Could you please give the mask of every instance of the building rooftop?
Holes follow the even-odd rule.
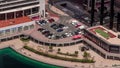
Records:
[[[118,33],[108,29],[102,26],[97,26],[93,27],[86,29],[88,30],[96,36],[102,39],[103,40],[104,40],[109,43],[112,44],[120,45],[120,39],[118,37]]]

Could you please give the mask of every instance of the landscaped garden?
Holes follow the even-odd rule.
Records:
[[[38,51],[28,46],[24,46],[24,48],[30,51],[32,51],[32,52],[37,54],[40,55],[52,58],[66,61],[76,62],[87,63],[92,63],[96,62],[92,59],[82,59],[72,58],[64,57],[56,55],[43,52]],[[77,55],[77,52],[76,53]]]
[[[74,51],[76,52],[72,54],[68,52],[64,53],[60,52],[57,52],[57,54],[69,56],[76,57],[78,56],[78,51]]]
[[[101,27],[96,27],[89,30],[92,31],[95,35],[97,33],[103,37],[107,39],[116,37],[114,34]]]
[[[28,38],[20,38],[21,41],[25,42],[29,42],[31,40]]]
[[[109,39],[108,38],[110,37],[109,34],[104,31],[100,29],[96,29],[95,32],[96,32],[105,38]]]

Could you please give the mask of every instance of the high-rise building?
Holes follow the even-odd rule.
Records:
[[[92,9],[91,8],[91,6],[92,2],[91,4],[92,0],[83,0],[83,6],[88,10]],[[97,12],[100,8],[101,6],[101,0],[95,0],[95,8]],[[110,0],[104,0],[105,7],[108,7],[110,3]]]
[[[21,33],[24,31],[29,30],[33,28],[34,28],[35,22],[35,21],[33,20],[38,19],[41,17],[45,17],[45,0],[0,0],[0,38],[2,38],[15,34],[13,35]]]

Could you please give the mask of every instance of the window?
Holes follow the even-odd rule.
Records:
[[[0,36],[3,36],[4,35],[4,31],[0,31]]]
[[[5,20],[5,14],[0,14],[0,20]]]
[[[119,53],[119,46],[110,46],[110,52],[115,53]]]
[[[12,28],[12,33],[15,33],[16,32],[16,28]]]
[[[30,29],[33,29],[34,27],[33,23],[31,26],[30,24]]]
[[[24,15],[26,16],[31,14],[31,9],[26,9],[28,10],[24,10]]]
[[[24,26],[24,30],[28,30],[29,29],[28,26]]]
[[[36,8],[32,8],[32,14],[40,12],[39,11],[39,7],[34,7]]]
[[[88,0],[83,0],[83,3],[87,5],[88,4]]]
[[[23,15],[23,11],[17,11],[16,14],[16,18],[24,16]]]
[[[18,27],[18,32],[21,32],[22,30],[22,26]]]
[[[7,13],[7,19],[13,19],[14,17],[14,13],[12,11],[11,13]]]
[[[10,29],[6,29],[8,30],[5,30],[5,34],[10,34]]]

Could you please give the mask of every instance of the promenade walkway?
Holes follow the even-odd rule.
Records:
[[[96,63],[88,64],[90,63],[83,63],[71,62],[60,60],[53,59],[48,57],[41,56],[34,53],[23,48],[23,46],[26,44],[24,43],[18,39],[14,39],[16,40],[13,40],[5,42],[0,43],[0,49],[8,47],[10,47],[15,50],[15,51],[19,53],[35,60],[50,64],[55,65],[66,67],[70,68],[117,68],[115,67],[111,67],[111,65],[115,64],[119,64],[120,62],[120,61],[110,60],[108,60],[104,59],[96,54],[92,51],[90,51],[91,55],[97,56],[96,58],[95,56]],[[56,49],[61,48],[61,50],[66,52],[68,50],[73,52],[74,48],[76,50],[79,48],[77,47],[83,44],[79,44],[79,45],[70,46],[66,47],[56,47],[53,49],[58,50]],[[28,43],[28,46],[33,46],[33,48],[40,46],[41,47],[45,48],[47,47],[38,44],[31,41]],[[82,55],[81,53],[80,55]],[[106,67],[105,66],[106,64]]]

